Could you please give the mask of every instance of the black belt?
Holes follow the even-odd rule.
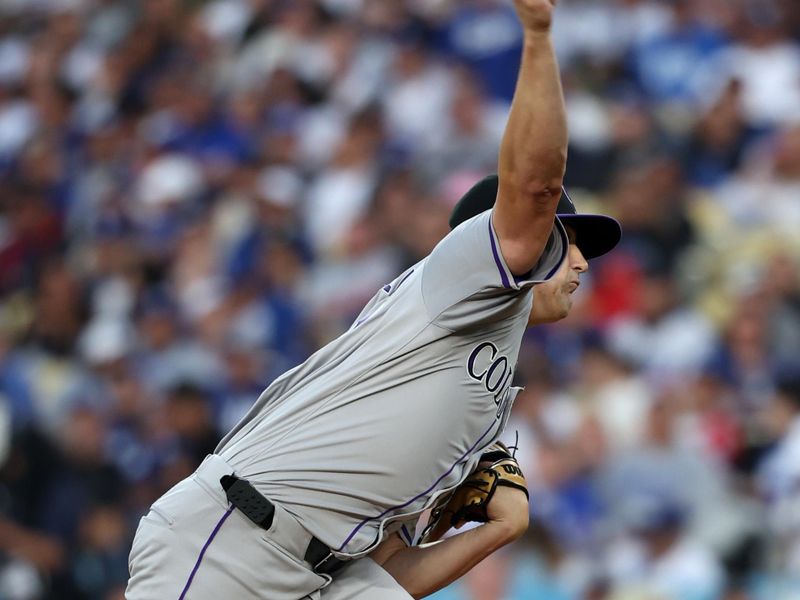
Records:
[[[270,529],[274,517],[275,507],[268,499],[258,492],[252,484],[233,475],[226,475],[219,479],[229,502],[257,525],[265,529]],[[304,560],[311,564],[314,572],[320,574],[331,574],[347,562],[336,557],[327,545],[313,535],[304,554]]]

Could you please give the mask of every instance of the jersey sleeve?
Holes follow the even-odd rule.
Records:
[[[503,298],[512,296],[552,277],[558,269],[566,255],[568,244],[566,233],[561,223],[557,218],[538,263],[525,276],[514,276],[502,256],[498,237],[492,223],[492,210],[488,210],[459,225],[438,244],[424,262],[422,278],[422,293],[429,318],[448,329],[456,329],[463,325],[484,322],[497,317],[503,309]],[[469,304],[469,309],[454,311],[455,306]],[[448,318],[448,313],[459,312],[459,319]]]

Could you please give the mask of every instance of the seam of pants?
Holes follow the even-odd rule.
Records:
[[[230,515],[234,509],[232,504],[223,515],[215,527],[204,545],[181,593],[178,600],[184,600],[206,551],[212,542],[221,527]]]

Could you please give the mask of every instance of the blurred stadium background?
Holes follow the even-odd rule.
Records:
[[[492,169],[513,88],[521,39],[511,4],[502,0],[0,0],[0,600],[120,600],[127,576],[127,553],[138,518],[159,494],[190,472],[273,378],[343,330],[373,291],[428,252],[445,233],[448,210],[468,186]],[[521,455],[531,486],[533,526],[524,540],[488,559],[438,600],[785,600],[800,599],[800,5],[796,0],[560,0],[553,36],[562,65],[571,136],[567,183],[580,210],[603,210],[620,218],[626,234],[620,250],[593,266],[568,321],[528,332],[520,357],[518,379],[528,387],[514,408]]]

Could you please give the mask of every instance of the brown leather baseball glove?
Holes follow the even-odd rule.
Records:
[[[498,486],[508,486],[522,490],[528,496],[526,481],[517,461],[505,445],[497,441],[482,455],[478,468],[454,491],[449,500],[434,509],[429,522],[421,538],[422,543],[437,541],[450,527],[459,528],[467,522],[484,522],[488,521],[487,508]]]

